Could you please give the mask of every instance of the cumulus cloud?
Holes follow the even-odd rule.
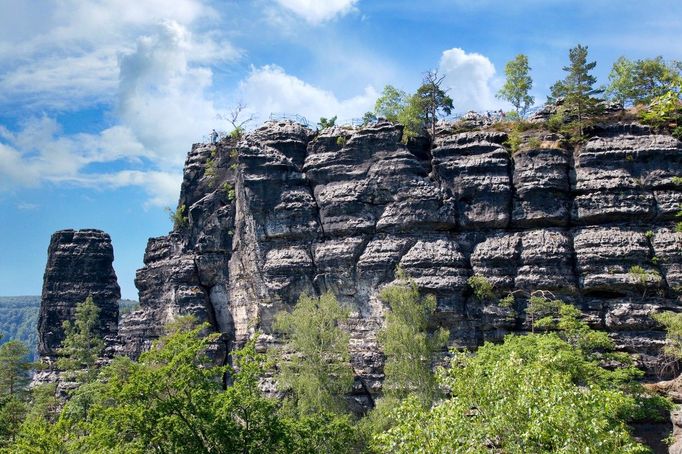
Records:
[[[35,187],[47,182],[69,184],[99,189],[139,186],[150,196],[149,204],[162,206],[176,204],[181,180],[181,172],[149,169],[150,152],[139,142],[128,128],[119,125],[104,130],[98,134],[83,134],[63,135],[59,123],[48,116],[28,120],[19,131],[14,133],[0,126],[0,190],[12,190],[18,187]],[[98,172],[92,168],[98,164],[124,162],[129,166],[138,167],[142,169],[113,172]]]
[[[46,116],[35,117],[29,120],[16,133],[0,126],[0,191],[22,186],[35,186],[45,182],[61,183],[101,188],[116,188],[124,186],[140,186],[147,192],[153,205],[173,205],[179,192],[182,165],[190,144],[199,140],[213,127],[218,127],[217,109],[208,91],[212,85],[212,73],[206,62],[234,58],[237,52],[230,46],[220,46],[206,36],[195,36],[185,25],[169,20],[153,26],[137,39],[135,47],[121,53],[115,63],[116,77],[104,85],[114,93],[118,93],[117,106],[118,123],[96,134],[64,134],[56,119]],[[65,88],[76,91],[88,85],[83,83],[68,86],[69,81],[54,82],[50,76],[45,76],[44,90]],[[122,168],[128,170],[106,173],[103,168]],[[49,67],[44,61],[38,65]],[[17,85],[22,78],[16,76]],[[51,68],[47,72],[52,74],[55,69]],[[5,77],[4,84],[11,80]]]
[[[443,52],[438,67],[439,73],[445,76],[444,85],[450,90],[448,94],[452,97],[455,111],[461,112],[471,110],[481,111],[497,109],[504,105],[494,96],[497,82],[495,76],[496,72],[493,64],[486,56],[476,53],[468,53],[459,48],[453,48]]]
[[[361,117],[364,112],[371,110],[378,95],[377,90],[370,86],[364,89],[363,93],[347,99],[340,100],[331,92],[312,85],[294,76],[287,74],[281,67],[274,65],[267,65],[259,68],[254,68],[249,76],[241,82],[239,90],[248,107],[262,119],[266,119],[272,113],[298,114],[305,116],[313,125],[321,117],[331,117],[335,115],[341,120],[348,120]]]
[[[212,71],[207,67],[197,63],[196,47],[207,49],[193,41],[192,35],[186,28],[175,22],[166,22],[152,35],[144,36],[138,39],[136,49],[122,57],[120,62],[119,111],[121,122],[129,128],[143,145],[152,152],[157,164],[163,167],[176,167],[182,165],[189,145],[208,133],[212,127],[218,127],[218,110],[209,93],[212,82]],[[217,49],[213,58],[229,58],[231,50]],[[202,61],[208,58],[205,53],[200,57]]]
[[[8,14],[0,15],[0,104],[21,104],[35,109],[54,108],[65,110],[75,109],[98,103],[113,103],[116,99],[110,95],[116,92],[118,69],[117,61],[120,54],[130,52],[137,37],[167,20],[183,27],[194,27],[201,31],[206,28],[194,25],[217,16],[216,12],[202,0],[177,0],[170,2],[159,0],[100,0],[96,2],[80,0],[62,0],[58,5],[47,3],[37,15],[34,8],[26,8],[15,2],[0,9]],[[194,40],[204,45],[193,47],[197,58],[213,58],[221,52],[225,55],[235,50],[215,33],[202,33]]]
[[[276,0],[278,4],[304,19],[311,24],[319,24],[344,15],[353,10],[359,0]]]

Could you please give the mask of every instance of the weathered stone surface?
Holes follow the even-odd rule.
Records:
[[[588,141],[584,148],[577,154],[575,168],[576,176],[573,218],[578,223],[609,223],[621,221],[637,222],[658,219],[670,219],[674,214],[679,192],[674,190],[673,177],[678,176],[682,161],[682,143],[670,136],[647,134],[648,130],[631,125],[614,125],[604,130],[604,137],[596,137]],[[661,201],[660,208],[657,200]]]
[[[507,138],[506,133],[490,132],[468,132],[436,138],[433,151],[433,167],[444,189],[448,190],[454,199],[458,215],[458,224],[463,229],[494,228],[503,228],[508,226],[510,219],[510,209],[512,197],[511,184],[511,170],[509,152],[501,145]]]
[[[42,357],[54,357],[64,338],[63,322],[74,319],[76,306],[90,296],[100,310],[98,333],[111,343],[117,335],[118,305],[120,290],[112,264],[114,259],[113,249],[109,235],[99,230],[85,229],[81,230],[63,230],[55,232],[52,236],[48,250],[48,257],[44,277],[38,328],[39,334],[38,354]]]
[[[513,224],[520,227],[563,226],[569,223],[572,198],[569,173],[570,165],[570,157],[568,151],[561,149],[536,149],[518,152],[513,155],[514,167],[513,175],[514,201],[512,216]]]
[[[436,295],[438,303],[437,323],[449,329],[451,346],[472,348],[511,331],[528,329],[522,311],[531,292],[542,290],[582,308],[588,323],[610,332],[620,349],[637,354],[641,365],[654,364],[665,335],[649,316],[653,311],[678,308],[682,287],[681,234],[674,232],[674,215],[682,193],[671,177],[682,174],[680,142],[636,125],[606,125],[581,149],[540,148],[511,154],[504,144],[507,134],[494,131],[459,132],[442,124],[432,151],[417,139],[401,144],[402,127],[384,121],[364,128],[334,127],[316,133],[289,121],[269,122],[239,141],[194,146],[187,159],[180,204],[187,204],[189,224],[162,238],[150,240],[145,257],[145,267],[137,273],[141,310],[126,316],[120,326],[121,352],[135,356],[159,333],[164,322],[179,314],[193,313],[223,333],[227,349],[260,330],[259,349],[280,342],[270,327],[275,313],[294,304],[301,293],[320,294],[330,290],[353,310],[350,322],[352,364],[357,377],[353,400],[365,406],[381,388],[384,359],[376,339],[386,310],[377,293],[394,279],[398,265],[425,291]],[[477,301],[465,281],[475,273],[491,279],[497,298],[512,293],[516,301],[511,308],[500,307],[497,301]],[[644,279],[632,271],[633,267],[644,269]]]

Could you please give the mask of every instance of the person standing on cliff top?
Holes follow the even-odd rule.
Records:
[[[218,134],[214,128],[210,134],[211,144],[216,144],[218,138]]]

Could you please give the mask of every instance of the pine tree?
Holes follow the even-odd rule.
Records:
[[[105,346],[104,340],[99,335],[97,331],[100,309],[95,305],[92,296],[88,296],[84,302],[76,305],[74,322],[64,321],[64,327],[66,336],[58,353],[60,357],[57,361],[57,367],[68,372],[77,381],[87,381],[95,376],[97,371],[95,366]]]
[[[0,449],[13,443],[27,411],[28,387],[30,380],[30,370],[32,365],[29,361],[29,351],[25,344],[15,339],[0,346]]]
[[[568,73],[564,79],[555,83],[551,88],[550,102],[563,98],[563,113],[573,119],[572,124],[576,130],[578,140],[582,140],[587,118],[596,115],[599,111],[599,100],[593,97],[603,92],[603,90],[595,88],[596,78],[589,73],[596,67],[596,61],[587,63],[588,47],[579,45],[569,50],[570,65],[562,69]]]
[[[435,130],[440,111],[446,115],[450,115],[453,108],[453,101],[442,87],[445,76],[440,76],[437,70],[425,72],[422,84],[411,99],[411,103],[415,103],[419,106],[424,124],[430,130],[431,136],[431,141],[435,140]]]
[[[499,91],[496,96],[501,99],[509,101],[514,107],[517,114],[524,116],[528,109],[534,103],[534,98],[529,95],[533,83],[529,73],[530,69],[527,56],[522,54],[519,54],[505,65],[505,70],[506,80],[504,85]]]

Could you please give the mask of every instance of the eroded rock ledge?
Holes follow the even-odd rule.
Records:
[[[442,128],[431,151],[418,143],[401,144],[402,127],[385,122],[358,129],[330,128],[318,134],[296,123],[268,122],[238,142],[227,140],[216,145],[194,144],[186,162],[180,204],[187,207],[188,224],[163,237],[150,239],[145,255],[145,266],[136,273],[141,309],[124,317],[120,325],[120,353],[137,357],[160,332],[164,323],[178,314],[193,313],[223,333],[226,346],[242,342],[258,329],[263,343],[277,342],[270,329],[273,314],[294,304],[300,294],[331,291],[355,309],[351,324],[353,365],[359,378],[358,393],[379,391],[382,375],[382,356],[375,343],[384,308],[377,298],[378,289],[394,280],[394,270],[399,264],[424,289],[438,297],[440,323],[450,330],[452,346],[471,347],[526,327],[523,315],[524,291],[544,289],[580,307],[594,326],[611,332],[621,349],[638,354],[642,365],[652,370],[664,336],[648,314],[664,308],[677,308],[682,294],[682,235],[674,231],[674,219],[682,198],[682,188],[672,177],[682,175],[682,144],[671,136],[654,134],[640,125],[614,124],[604,127],[579,150],[565,149],[552,145],[511,154],[504,144],[507,134],[493,130],[456,133]],[[479,302],[472,295],[465,282],[473,273],[489,277],[500,296],[517,290],[515,310]],[[650,274],[644,283],[629,270],[637,265]]]

